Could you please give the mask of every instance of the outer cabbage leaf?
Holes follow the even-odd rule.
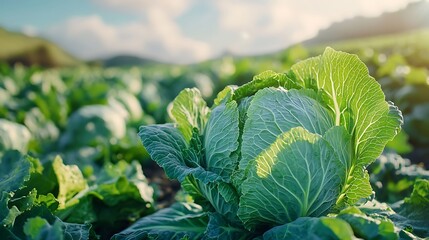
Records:
[[[255,233],[250,232],[246,230],[240,225],[235,225],[226,219],[221,215],[217,213],[209,213],[209,221],[205,235],[203,239],[207,240],[212,239],[240,240],[251,239],[255,237]]]
[[[322,89],[326,95],[325,99],[328,103],[330,110],[334,113],[336,125],[344,125],[349,132],[355,136],[355,150],[356,158],[361,162],[367,164],[372,162],[382,151],[386,143],[394,137],[399,129],[402,118],[399,111],[385,101],[384,96],[379,84],[369,75],[366,66],[354,55],[336,51],[328,47],[321,57],[303,61],[294,65],[292,69],[300,80],[313,79],[317,89]],[[318,65],[314,65],[316,60],[319,61]]]
[[[215,108],[212,112],[208,120],[207,126],[205,130],[204,139],[205,161],[202,163],[206,170],[213,172],[223,177],[224,181],[229,182],[232,174],[236,167],[238,162],[238,155],[231,155],[239,146],[238,140],[239,136],[239,114],[236,102],[232,101],[225,105],[223,104]]]
[[[360,179],[366,177],[363,168],[375,160],[381,153],[386,145],[397,133],[402,122],[402,116],[398,109],[385,101],[385,98],[379,84],[368,74],[368,70],[364,64],[354,55],[336,51],[328,47],[321,56],[303,61],[292,66],[292,70],[300,81],[305,84],[306,88],[318,89],[324,93],[324,99],[330,110],[334,115],[334,121],[335,125],[341,125],[345,127],[352,136],[353,142],[353,150],[354,156],[349,173],[348,181],[344,188],[343,193],[339,200],[350,204],[354,203],[361,198],[366,197],[371,193],[370,185]],[[348,195],[349,189],[352,194]]]
[[[228,221],[233,222],[239,224],[241,223],[237,216],[239,197],[236,191],[231,185],[221,181],[205,183],[202,181],[193,177],[194,176],[190,175],[182,183],[182,187],[187,193],[191,195],[195,202],[202,206],[206,211],[213,211],[221,215],[226,217]]]
[[[221,103],[225,103],[231,101],[235,90],[239,87],[235,85],[229,85],[219,92],[214,100],[213,108],[214,107],[220,105]]]
[[[352,153],[351,144],[351,137],[345,129],[345,128],[341,126],[337,126],[328,130],[323,136],[323,138],[327,141],[337,154],[340,160],[345,167],[346,173],[347,176],[347,171],[351,164],[351,157]]]
[[[248,175],[242,186],[242,194],[240,200],[238,215],[248,229],[261,229],[290,222],[302,216],[320,216],[326,214],[334,204],[341,190],[347,168],[341,161],[338,155],[326,140],[319,135],[311,133],[301,127],[298,127],[279,135],[275,142],[259,155],[253,165],[249,170]]]
[[[200,91],[195,88],[190,89],[186,89],[180,92],[178,96],[174,100],[172,103],[172,107],[169,113],[170,117],[178,124],[178,127],[184,138],[186,142],[189,142],[192,137],[193,128],[197,128],[200,134],[202,134],[206,124],[210,111],[201,95]]]
[[[238,100],[251,96],[255,94],[259,91],[264,88],[273,87],[283,87],[287,89],[300,88],[300,87],[289,75],[280,73],[276,73],[272,71],[268,70],[257,75],[253,77],[252,81],[243,85],[232,91],[226,91],[232,93],[231,99]],[[225,95],[228,96],[225,92],[221,96]]]
[[[24,225],[23,229],[28,238],[34,240],[55,240],[53,239],[63,240],[64,238],[63,233],[62,235],[63,230],[60,221],[57,221],[52,225],[51,226],[47,220],[40,217],[35,217],[33,218],[29,218]]]
[[[129,240],[138,239],[182,239],[186,237],[189,239],[200,239],[206,230],[208,222],[208,218],[207,213],[202,212],[202,210],[200,206],[194,204],[180,203],[176,203],[168,208],[162,209],[151,215],[143,218],[139,220],[130,227],[112,237],[112,240],[129,239]]]
[[[64,238],[65,240],[86,239],[98,239],[98,236],[96,236],[91,225],[89,224],[81,224],[69,223],[63,222],[64,230],[63,235],[64,233]]]
[[[238,106],[239,116],[239,139],[238,137],[239,146],[237,150],[233,153],[234,155],[238,156],[238,160],[242,158],[242,153],[241,151],[243,143],[243,138],[242,140],[245,122],[246,122],[248,117],[247,115],[247,111],[253,99],[253,96],[249,97],[247,97],[240,100],[240,102]],[[237,192],[241,192],[241,184],[243,180],[245,175],[245,171],[240,171],[237,166],[236,169],[233,173],[231,177],[232,185],[236,188]]]
[[[347,183],[343,189],[342,193],[339,197],[337,201],[337,208],[342,208],[350,204],[355,204],[361,199],[366,197],[367,198],[372,194],[372,190],[369,179],[369,175],[363,166],[359,166],[361,167],[357,167],[352,171],[347,179]]]
[[[349,224],[341,219],[325,217],[319,218],[302,217],[290,223],[272,228],[272,229],[264,233],[263,238],[267,240],[272,239],[285,239],[283,240],[292,239],[312,239],[316,240],[329,239],[348,240],[355,239],[353,232]]]
[[[171,124],[157,124],[159,125],[141,126],[139,134],[143,144],[153,160],[157,162],[164,170],[169,178],[176,179],[182,182],[188,174],[192,174],[196,177],[204,181],[205,183],[221,179],[220,176],[212,172],[207,171],[200,166],[198,161],[198,157],[192,149],[195,145],[188,146],[188,144],[180,131]]]
[[[353,230],[356,236],[361,238],[368,239],[383,239],[387,240],[394,239],[398,239],[398,234],[395,230],[395,226],[391,220],[387,219],[381,219],[374,218],[367,216],[354,207],[351,207],[341,211],[337,217],[349,223]]]

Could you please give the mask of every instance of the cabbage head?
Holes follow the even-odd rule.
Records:
[[[342,209],[368,199],[372,192],[366,167],[381,154],[385,146],[398,132],[402,123],[402,113],[391,103],[386,101],[379,84],[368,73],[367,67],[356,56],[328,48],[322,55],[299,62],[286,73],[264,72],[254,77],[252,81],[242,86],[228,86],[218,94],[212,107],[208,107],[197,89],[185,89],[174,99],[169,113],[174,123],[157,125],[141,126],[139,134],[144,146],[155,161],[164,169],[168,177],[180,181],[184,190],[192,197],[197,206],[191,204],[173,205],[172,208],[186,208],[185,212],[175,223],[175,228],[164,229],[154,228],[140,229],[141,236],[156,236],[162,238],[188,238],[251,239],[274,227],[293,222],[299,218],[310,226],[332,222],[346,224],[340,219],[332,220],[326,217],[329,213],[337,213]],[[307,222],[307,217],[325,217]],[[201,221],[207,222],[202,228]]]

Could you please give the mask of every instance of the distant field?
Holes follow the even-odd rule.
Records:
[[[376,50],[384,52],[401,54],[407,59],[424,66],[429,66],[429,29],[423,29],[399,34],[387,35],[342,41],[319,45],[309,46],[308,48],[311,53],[315,55],[323,52],[324,48],[328,45],[336,49],[348,52],[353,52],[360,53],[357,51],[367,51],[370,49]]]

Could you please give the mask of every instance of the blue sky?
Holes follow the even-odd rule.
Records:
[[[109,20],[110,23],[115,24],[125,23],[130,21],[134,21],[135,17],[115,11],[114,9],[103,8],[90,1],[84,0],[61,1],[49,0],[20,0],[16,1],[12,0],[0,0],[0,23],[4,26],[6,26],[16,30],[21,30],[22,26],[31,25],[40,29],[50,27],[54,22],[63,21],[77,16],[81,16],[97,14],[104,18]]]
[[[413,0],[332,0],[326,1],[304,0],[72,0],[68,1],[48,0],[0,0],[0,26],[31,35],[44,37],[58,44],[77,57],[84,59],[92,59],[122,54],[131,54],[171,62],[186,63],[199,61],[215,57],[226,51],[242,55],[263,53],[277,50],[315,35],[319,29],[327,27],[333,22],[356,16],[375,16],[385,11],[394,11],[404,7]]]

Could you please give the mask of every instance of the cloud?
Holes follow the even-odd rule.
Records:
[[[393,11],[406,6],[409,0],[387,0],[383,1],[363,0],[358,1],[350,0],[325,1],[303,0],[298,1],[294,0],[217,0],[214,4],[219,13],[219,22],[221,30],[228,34],[239,33],[235,39],[226,46],[230,51],[241,54],[257,53],[277,50],[291,44],[313,37],[322,28],[326,28],[333,22],[356,16],[375,16],[385,11]],[[247,36],[245,39],[241,36]]]
[[[162,11],[170,16],[174,17],[179,15],[183,13],[187,9],[191,6],[192,0],[91,0],[95,3],[101,6],[112,9],[117,11],[118,10],[139,15],[144,15],[152,11]]]
[[[214,4],[219,10],[219,25],[222,30],[231,34],[240,32],[240,36],[229,42],[228,50],[238,54],[252,54],[273,51],[285,47],[290,44],[315,35],[320,27],[326,26],[329,22],[322,16],[313,14],[306,10],[302,11],[290,4],[291,1],[271,1],[249,0],[251,1],[239,0],[232,1],[226,0],[219,0]]]
[[[37,28],[31,25],[26,25],[22,27],[21,32],[28,36],[33,37],[38,35],[38,31]]]
[[[172,61],[181,63],[185,63],[199,61],[209,58],[212,54],[209,45],[203,42],[195,40],[184,35],[176,23],[162,12],[155,10],[147,14],[147,20],[143,20],[129,23],[117,26],[106,23],[101,17],[96,15],[81,17],[76,17],[54,26],[44,32],[45,36],[58,43],[66,49],[74,54],[78,57],[85,59],[91,59],[121,54],[129,54],[166,61]]]

